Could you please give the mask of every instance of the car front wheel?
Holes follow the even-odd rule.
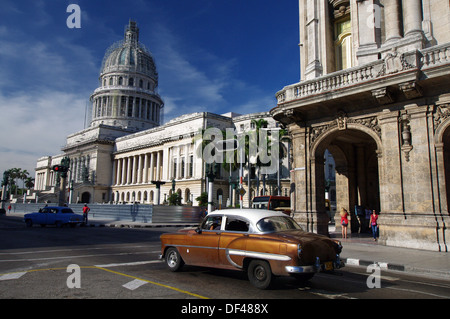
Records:
[[[179,271],[184,264],[184,263],[177,249],[173,247],[171,247],[166,251],[165,258],[166,264],[170,270],[174,272]]]
[[[266,289],[270,287],[273,277],[271,270],[270,265],[267,261],[259,260],[254,260],[250,262],[248,269],[248,278],[252,285],[259,289]]]
[[[25,222],[27,227],[32,227],[33,225],[33,223],[31,219],[27,219]]]

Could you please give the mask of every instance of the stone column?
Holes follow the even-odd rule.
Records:
[[[124,158],[121,159],[122,163],[122,167],[121,182],[120,184],[123,185],[126,183],[126,177],[125,179],[126,173],[126,159]]]
[[[359,205],[363,206],[367,204],[366,181],[366,177],[365,156],[365,152],[364,145],[359,143],[356,147],[357,152],[356,153],[357,159],[356,163],[357,169],[357,185]]]
[[[137,174],[137,157],[136,155],[132,157],[133,161],[132,172],[132,184],[135,184],[137,180],[136,176]]]
[[[132,163],[131,163],[133,158],[132,157],[128,157],[127,160],[127,182],[125,183],[130,184],[131,184],[131,179],[132,175],[131,173]]]
[[[150,181],[151,181],[155,180],[154,173],[154,153],[150,153]]]
[[[323,71],[320,59],[320,21],[319,17],[320,11],[319,1],[311,0],[301,1],[299,3],[300,16],[302,17],[300,20],[300,34],[302,67],[304,74],[302,74],[306,80],[315,78],[321,75]]]
[[[143,170],[144,168],[143,177],[143,183],[148,183],[148,159],[149,161],[148,156],[150,154],[146,153],[144,156],[144,166]]]
[[[379,10],[376,10],[376,5],[373,0],[367,0],[362,2],[358,2],[358,13],[359,45],[357,53],[358,63],[359,65],[367,63],[374,61],[378,59],[378,50],[380,39],[377,35],[377,27],[379,16]]]
[[[116,169],[115,184],[118,185],[120,181],[121,162],[121,161],[122,160],[118,159],[114,161],[116,161]]]
[[[158,151],[157,153],[156,170],[156,176],[155,180],[157,180],[157,181],[161,180],[161,169],[160,165],[161,161],[161,151]]]
[[[399,0],[386,0],[384,5],[385,7],[385,22],[386,42],[395,41],[401,38],[400,25],[400,5]]]
[[[422,33],[422,15],[421,0],[402,0],[403,12],[403,19],[405,37],[419,33]]]
[[[142,164],[143,158],[142,160],[143,155],[141,154],[139,155],[138,156],[138,163],[137,168],[138,166],[137,175],[137,183],[140,184],[142,183],[143,171],[143,162]]]

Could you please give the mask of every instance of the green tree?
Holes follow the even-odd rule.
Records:
[[[199,206],[206,207],[208,204],[208,193],[206,192],[202,192],[201,195],[196,198],[197,202],[198,200]]]
[[[173,192],[168,198],[169,205],[174,206],[181,206],[181,197],[177,192]]]

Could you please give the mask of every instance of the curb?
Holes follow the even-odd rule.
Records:
[[[407,267],[406,266],[397,264],[384,262],[370,261],[352,258],[342,258],[346,265],[361,266],[367,267],[371,265],[377,265],[382,269],[386,270],[401,271],[406,271]]]
[[[176,227],[195,227],[199,225],[197,224],[147,224],[138,224],[118,223],[107,223],[109,224],[100,225],[100,227],[122,228],[157,228]]]
[[[450,279],[450,270],[445,270],[431,269],[421,268],[410,266],[397,264],[393,263],[381,262],[364,260],[353,258],[341,258],[342,261],[347,265],[363,267],[367,267],[374,264],[379,266],[381,270],[390,271],[394,271],[407,273],[426,276],[430,276],[437,277],[445,279]]]

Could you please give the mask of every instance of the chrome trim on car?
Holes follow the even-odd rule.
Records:
[[[261,259],[271,260],[286,261],[290,261],[291,257],[284,255],[268,253],[257,252],[242,250],[231,249],[227,249],[227,254],[239,256],[249,257]]]
[[[285,268],[286,272],[287,272],[291,274],[312,273],[318,272],[315,266],[286,266]]]
[[[316,260],[313,265],[301,266],[286,266],[285,268],[286,272],[292,274],[311,273],[315,273],[320,272],[325,270],[325,263],[321,263],[320,258],[316,256]],[[336,258],[336,259],[333,263],[332,261],[333,269],[339,269],[345,266],[345,265],[341,260],[339,255],[337,253]]]

